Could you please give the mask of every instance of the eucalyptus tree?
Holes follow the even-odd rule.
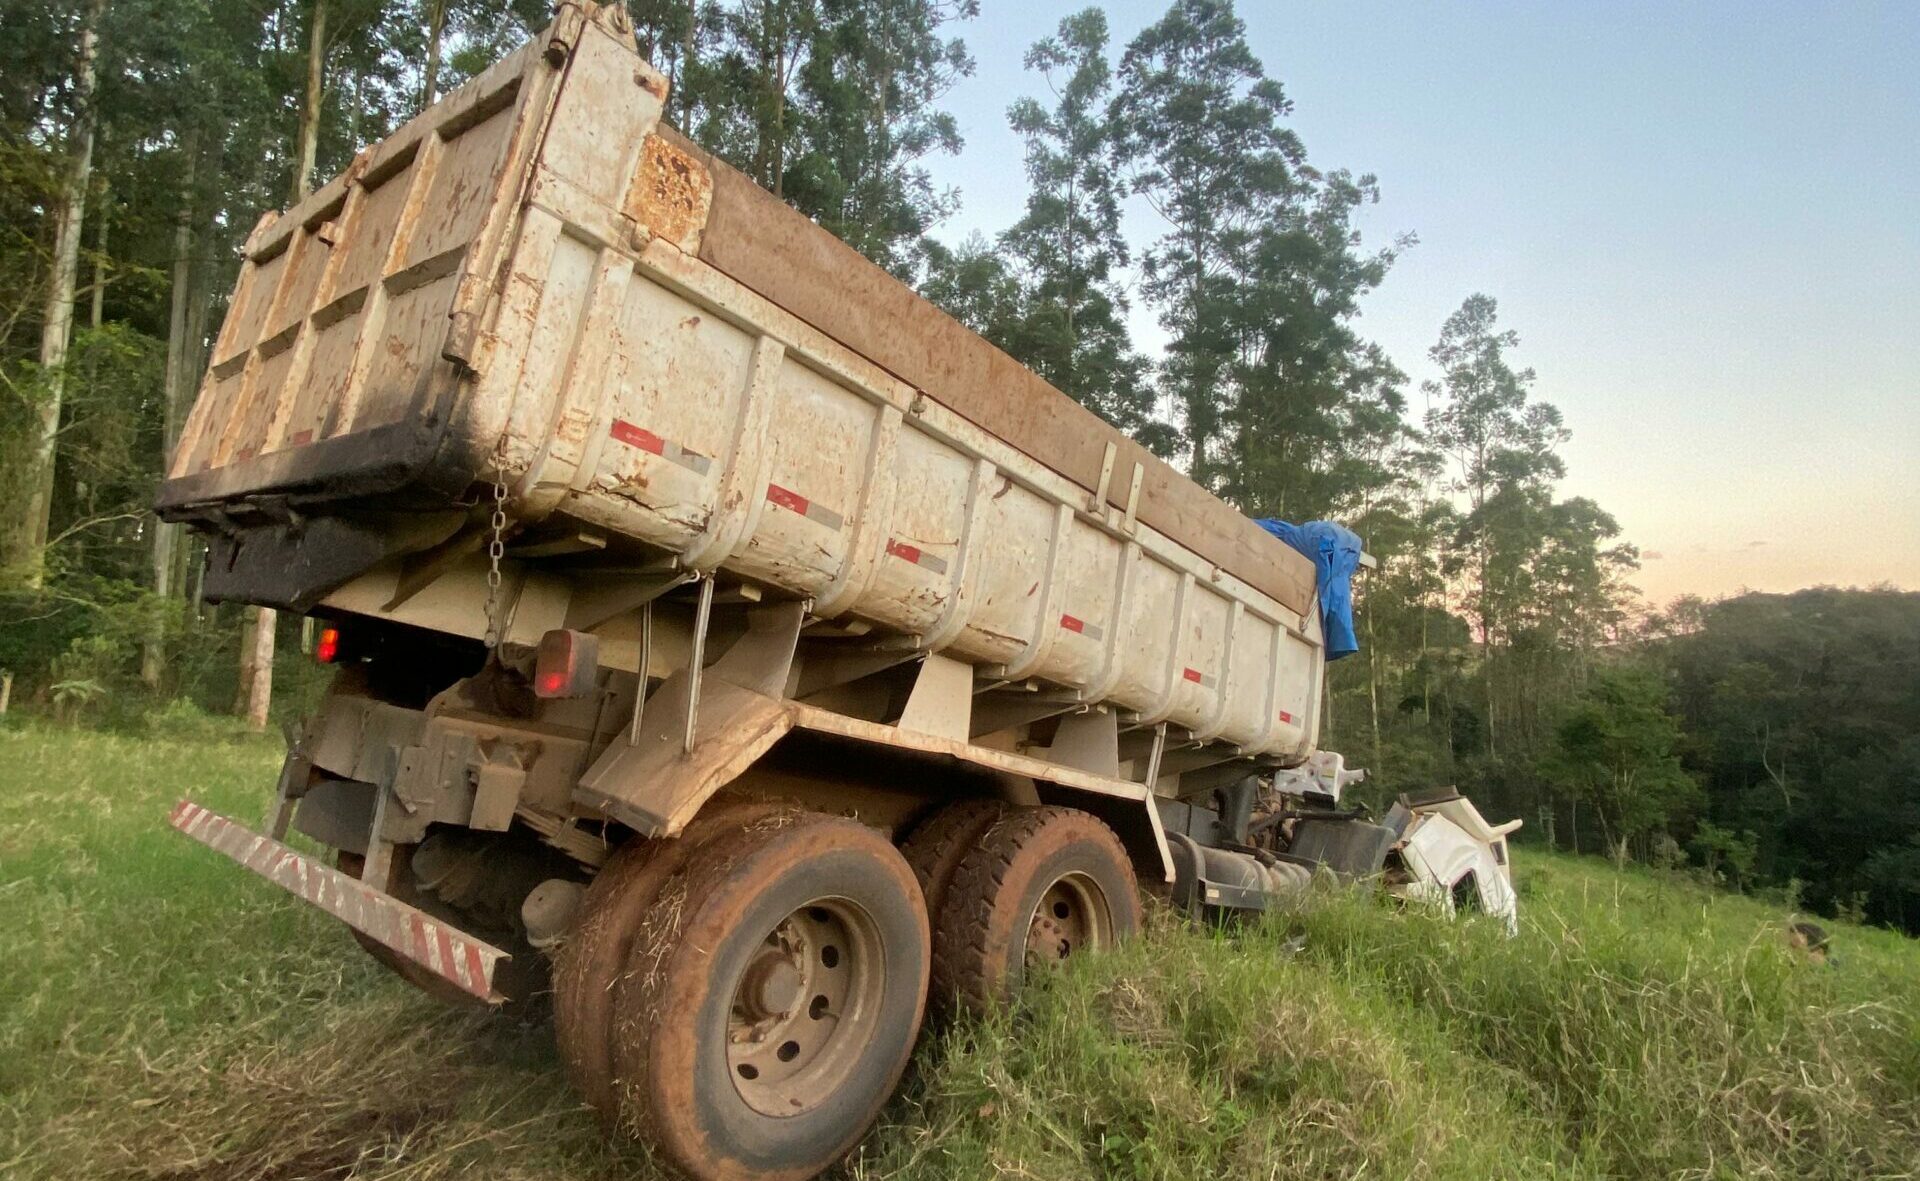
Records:
[[[921,294],[971,330],[1007,352],[1017,355],[1027,323],[1027,294],[1021,279],[994,244],[976,231],[955,248],[933,240],[928,243],[925,275],[919,289]]]
[[[1266,75],[1229,0],[1177,0],[1165,16],[1134,39],[1124,55],[1114,112],[1133,187],[1167,222],[1167,230],[1145,256],[1145,286],[1171,336],[1162,375],[1185,420],[1190,475],[1258,515],[1321,516],[1360,502],[1386,475],[1367,459],[1402,431],[1404,376],[1381,349],[1362,338],[1354,325],[1361,299],[1379,285],[1411,235],[1372,251],[1363,247],[1353,218],[1380,194],[1375,177],[1314,168],[1298,135],[1285,124],[1293,109],[1279,82]]]
[[[708,92],[706,48],[720,35],[723,25],[722,9],[716,0],[629,0],[628,6],[640,52],[667,77],[669,88],[663,117],[686,134],[707,142],[702,130],[706,107],[702,97]]]
[[[1124,319],[1127,303],[1119,272],[1129,263],[1129,249],[1121,228],[1123,189],[1113,151],[1115,130],[1110,102],[1113,73],[1107,58],[1108,26],[1102,10],[1089,8],[1062,19],[1055,33],[1033,44],[1024,58],[1026,69],[1039,73],[1055,99],[1051,108],[1028,96],[1011,104],[1009,124],[1024,140],[1029,193],[1023,217],[1000,236],[1003,248],[1016,263],[1026,283],[1026,314],[1016,340],[1015,355],[1040,375],[1117,426],[1163,452],[1172,449],[1171,429],[1155,419],[1155,397],[1147,361],[1134,350]]]
[[[1488,712],[1486,736],[1489,753],[1498,753],[1498,734],[1495,677],[1496,645],[1513,633],[1508,609],[1526,598],[1525,579],[1551,504],[1551,487],[1566,471],[1556,448],[1569,436],[1554,405],[1529,399],[1535,372],[1512,367],[1507,354],[1520,344],[1516,331],[1499,328],[1497,300],[1475,293],[1449,316],[1428,355],[1443,376],[1422,386],[1435,403],[1425,417],[1429,443],[1452,460],[1455,472],[1450,487],[1467,498],[1457,561],[1468,581],[1463,598],[1474,619],[1482,650]]]
[[[1144,256],[1144,287],[1170,337],[1161,375],[1184,420],[1189,474],[1205,486],[1218,485],[1219,445],[1232,395],[1233,367],[1242,354],[1235,315],[1259,228],[1306,193],[1305,150],[1297,135],[1281,123],[1291,109],[1280,83],[1268,77],[1245,40],[1244,29],[1229,0],[1177,0],[1162,19],[1135,36],[1122,56],[1112,116],[1119,133],[1119,156],[1130,172],[1130,185],[1166,223],[1166,231]]]
[[[817,26],[797,81],[806,112],[807,142],[803,156],[788,163],[783,181],[786,199],[874,261],[903,279],[916,279],[925,265],[929,229],[956,208],[957,194],[936,188],[922,160],[935,153],[957,153],[963,144],[955,118],[939,104],[951,85],[974,70],[974,61],[960,37],[948,35],[948,27],[978,15],[978,0],[820,0]]]
[[[806,121],[798,92],[800,69],[821,29],[820,0],[743,0],[718,12],[719,42],[710,56],[707,117],[701,128],[701,140],[724,157],[734,161],[755,181],[778,196],[786,197],[788,164],[806,149]]]

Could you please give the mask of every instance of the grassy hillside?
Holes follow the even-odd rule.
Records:
[[[852,1177],[1571,1177],[1911,1177],[1920,1173],[1920,944],[1880,931],[1836,926],[1837,967],[1805,964],[1779,938],[1784,911],[1653,875],[1521,850],[1522,934],[1513,940],[1333,894],[1269,926],[1219,934],[1158,920],[1150,937],[1033,992],[1018,1011],[929,1043],[904,1094],[845,1172]],[[637,1151],[608,1147],[565,1088],[544,1027],[445,1012],[375,967],[338,926],[164,827],[165,808],[183,792],[251,821],[261,814],[279,757],[275,748],[206,732],[187,742],[31,730],[0,731],[0,1176],[15,1178],[604,1178],[652,1176]]]

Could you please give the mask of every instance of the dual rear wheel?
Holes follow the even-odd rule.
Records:
[[[933,1004],[941,1011],[963,1008],[981,1011],[1010,999],[1028,972],[1056,966],[1074,954],[1100,951],[1138,932],[1141,915],[1134,874],[1127,853],[1110,828],[1087,812],[1065,807],[1011,807],[996,801],[974,800],[942,808],[902,845],[926,893],[933,929]]]
[[[929,929],[913,873],[884,834],[853,821],[782,809],[742,806],[705,815],[675,842],[645,842],[621,851],[590,888],[575,936],[562,947],[555,968],[556,1036],[574,1084],[612,1127],[643,1140],[693,1177],[774,1179],[810,1177],[843,1155],[872,1123],[905,1069],[921,1023],[930,965]]]
[[[1130,935],[1140,922],[1128,857],[1110,830],[1090,815],[1065,808],[1009,808],[996,802],[966,801],[939,811],[897,851],[883,833],[852,821],[758,803],[711,808],[673,841],[636,841],[616,852],[589,888],[575,929],[553,967],[556,1035],[564,1063],[581,1094],[611,1126],[648,1143],[684,1172],[701,1179],[809,1178],[842,1157],[872,1124],[907,1066],[930,992],[937,1005],[988,1006],[1009,996],[1026,972]]]

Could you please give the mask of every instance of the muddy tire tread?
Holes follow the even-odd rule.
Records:
[[[1118,925],[1130,909],[1133,918],[1122,934],[1129,935],[1140,925],[1130,860],[1116,835],[1101,820],[1082,810],[1060,806],[1011,808],[981,835],[979,846],[962,860],[934,925],[931,1006],[950,1015],[955,1006],[980,1012],[1002,1002],[1005,966],[994,964],[992,925],[1022,853],[1045,833],[1066,828],[1101,845],[1124,872],[1127,888],[1123,895],[1106,899]]]
[[[701,923],[703,907],[727,888],[722,885],[746,864],[800,825],[860,825],[855,821],[790,807],[718,835],[703,848],[702,855],[683,864],[663,886],[630,945],[625,969],[618,982],[611,1041],[615,1060],[616,1130],[643,1142],[687,1175],[698,1178],[766,1177],[771,1181],[797,1181],[831,1165],[831,1161],[741,1173],[736,1162],[683,1158],[674,1150],[675,1132],[686,1143],[688,1114],[677,1107],[663,1114],[654,1110],[654,1078],[649,1068],[653,1037],[664,1021],[686,1018],[664,1012],[679,967],[676,963],[690,925]],[[876,1100],[865,1122],[868,1127],[891,1097],[892,1087]],[[899,852],[880,834],[864,829],[878,839],[879,850],[897,856]],[[915,880],[902,863],[902,883],[912,888]],[[924,1002],[924,992],[912,1023],[918,1029]],[[894,1077],[907,1065],[904,1050]],[[922,938],[928,938],[928,926],[921,925]],[[930,973],[930,954],[922,969]]]
[[[648,1039],[645,1033],[655,1014],[659,994],[667,980],[666,967],[677,948],[684,925],[709,887],[792,825],[814,816],[796,809],[767,814],[726,832],[716,834],[705,844],[702,857],[685,862],[662,884],[644,920],[633,934],[624,968],[615,986],[617,997],[609,1036],[615,1068],[613,1086],[618,1128],[626,1134],[646,1141],[656,1134],[650,1100],[645,1092]]]
[[[986,832],[1009,808],[1003,800],[983,797],[958,801],[941,808],[914,830],[899,847],[920,884],[927,904],[930,923],[936,921],[961,862]]]
[[[594,879],[582,901],[578,922],[555,956],[553,983],[556,1048],[576,1092],[604,1119],[612,1120],[617,1108],[614,1090],[614,1054],[610,1043],[615,992],[634,935],[666,884],[708,844],[756,818],[785,810],[779,804],[756,802],[725,802],[702,812],[675,838],[660,840],[635,837],[619,847]]]

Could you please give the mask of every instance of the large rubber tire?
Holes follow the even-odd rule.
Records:
[[[983,833],[977,847],[962,859],[935,923],[932,999],[937,1006],[956,1006],[979,1011],[1010,1001],[1031,963],[1049,963],[1076,953],[1095,952],[1138,933],[1142,915],[1131,861],[1115,834],[1096,817],[1076,809],[1052,806],[1012,809]],[[1040,914],[1041,902],[1048,901],[1048,914]]]
[[[587,888],[574,926],[555,953],[553,972],[555,1043],[571,1082],[589,1106],[610,1122],[615,1117],[613,1055],[610,1040],[616,984],[625,964],[635,934],[663,886],[710,840],[782,809],[771,803],[739,802],[709,808],[689,823],[678,838],[655,840],[637,838],[627,841],[610,857]]]
[[[1008,805],[999,799],[975,798],[958,801],[942,807],[917,826],[899,848],[920,885],[931,921],[938,916],[951,883],[962,860],[977,846],[982,835],[1006,812]]]
[[[907,1064],[921,1024],[930,965],[929,929],[922,898],[912,872],[886,836],[855,821],[792,813],[766,817],[710,842],[662,891],[635,937],[618,991],[613,1037],[621,1127],[699,1181],[800,1181],[834,1164],[863,1136],[889,1098]],[[739,1068],[761,1034],[748,1020],[771,1022],[776,1040],[799,1028],[818,1047],[795,1060],[781,1043],[777,1053],[796,1072],[776,1082]],[[764,964],[791,954],[804,961],[782,1007],[752,1008]],[[845,951],[817,938],[789,941],[797,923],[834,931],[829,921],[846,923]],[[837,990],[842,998],[828,1007],[826,993]]]

